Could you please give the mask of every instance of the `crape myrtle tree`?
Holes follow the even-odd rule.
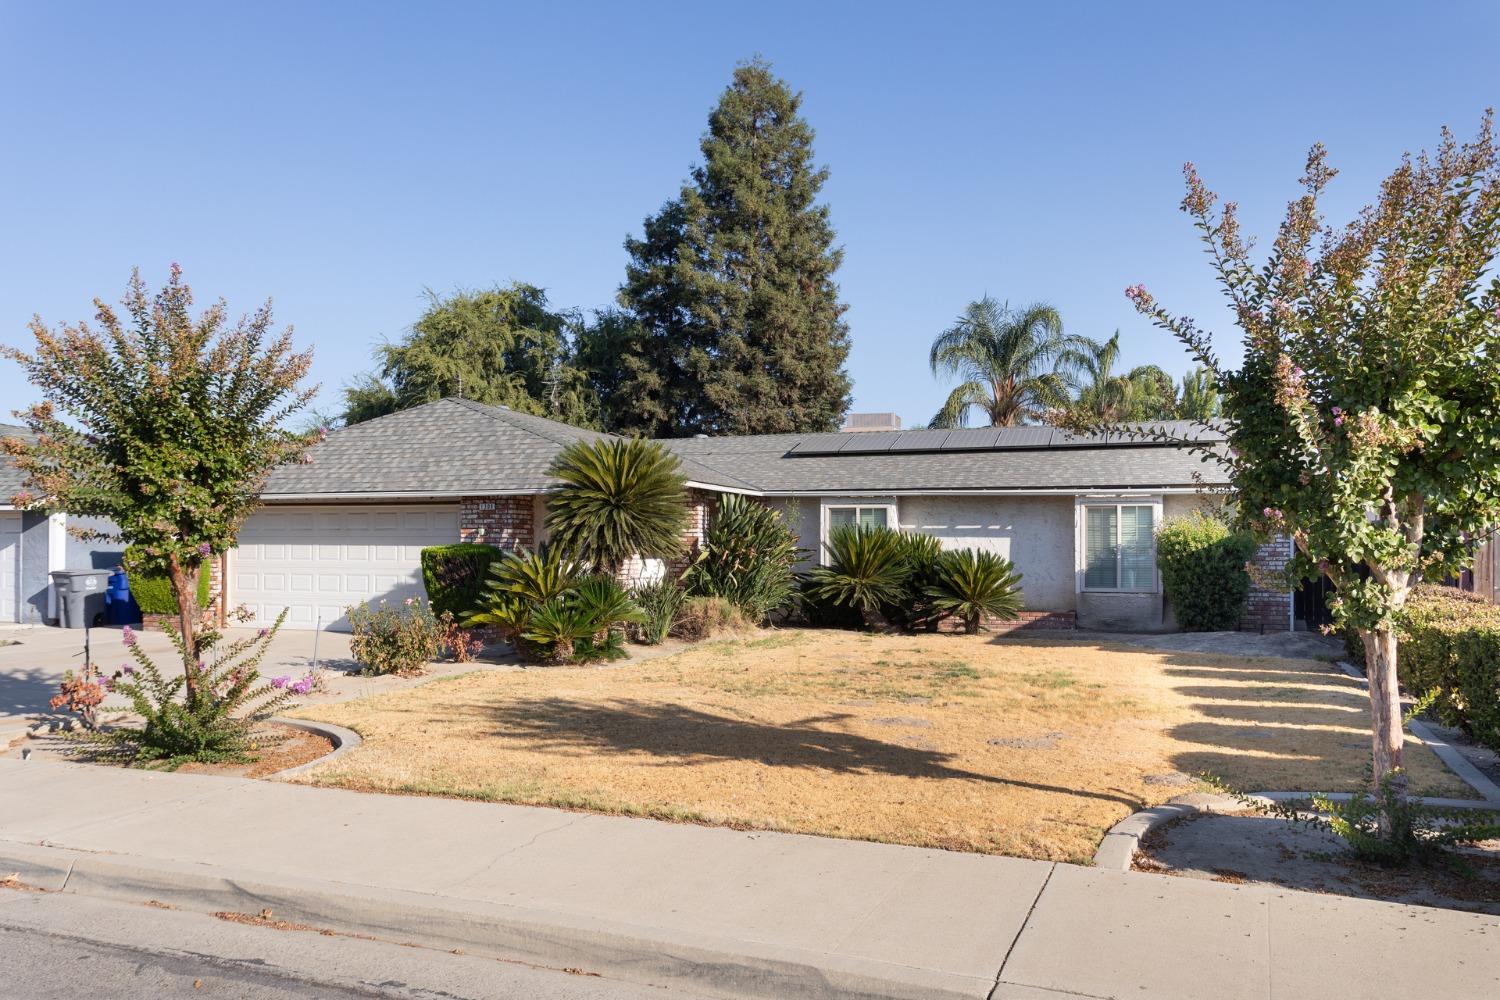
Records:
[[[1291,203],[1264,264],[1251,264],[1251,243],[1240,232],[1234,203],[1217,203],[1190,163],[1182,209],[1193,217],[1244,336],[1244,358],[1238,371],[1222,367],[1206,334],[1190,319],[1167,312],[1142,285],[1126,290],[1138,310],[1178,337],[1211,375],[1227,424],[1229,447],[1222,455],[1238,495],[1238,516],[1262,537],[1285,533],[1296,543],[1285,583],[1325,573],[1339,589],[1331,608],[1336,624],[1357,630],[1364,643],[1372,718],[1374,777],[1400,801],[1404,798],[1403,731],[1396,666],[1398,621],[1408,596],[1419,580],[1444,580],[1470,560],[1469,542],[1500,521],[1500,281],[1491,270],[1500,240],[1500,178],[1488,112],[1476,139],[1462,145],[1445,129],[1436,153],[1407,158],[1383,181],[1378,200],[1343,228],[1328,225],[1318,203],[1334,173],[1320,144],[1309,153],[1301,197]],[[1398,833],[1391,809],[1381,827],[1387,835]]]
[[[257,505],[260,488],[275,465],[302,459],[321,432],[297,433],[282,428],[283,420],[308,403],[316,390],[297,388],[310,366],[311,353],[294,351],[290,329],[273,333],[270,303],[231,324],[222,299],[194,318],[190,312],[192,294],[175,263],[166,287],[152,296],[136,270],[123,300],[123,315],[96,298],[97,327],[82,323],[51,330],[37,317],[30,323],[36,353],[5,347],[0,352],[19,363],[44,401],[18,413],[36,439],[6,439],[2,446],[28,478],[19,505],[109,518],[146,568],[166,570],[179,608],[178,627],[189,701],[196,699],[205,669],[200,655],[219,638],[196,598],[201,563],[232,546],[242,522]]]

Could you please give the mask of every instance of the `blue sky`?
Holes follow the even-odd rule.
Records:
[[[1102,338],[1121,328],[1127,364],[1154,362],[1177,374],[1189,365],[1177,344],[1135,316],[1121,291],[1135,282],[1217,330],[1232,357],[1233,333],[1180,202],[1182,161],[1194,159],[1213,187],[1241,203],[1246,228],[1270,238],[1313,141],[1324,140],[1341,171],[1327,206],[1340,220],[1369,199],[1403,150],[1433,145],[1444,122],[1466,138],[1500,93],[1500,4],[1009,4],[577,4],[41,4],[4,0],[0,4],[0,207],[0,342],[24,347],[33,312],[51,323],[91,318],[93,296],[117,301],[134,264],[156,285],[179,260],[202,303],[223,295],[237,313],[273,296],[278,319],[314,348],[323,405],[336,409],[339,387],[370,364],[371,345],[400,335],[421,310],[421,292],[526,280],[545,287],[555,305],[590,308],[610,304],[624,271],[623,239],[676,190],[694,161],[707,114],[738,60],[760,53],[798,90],[831,178],[824,192],[847,257],[839,278],[852,329],[855,405],[925,423],[946,393],[925,369],[928,343],[972,297],[1052,301],[1070,331]],[[14,364],[0,361],[0,410],[34,399]]]

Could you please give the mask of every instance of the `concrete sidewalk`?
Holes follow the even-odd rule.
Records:
[[[0,870],[42,887],[129,900],[151,899],[194,910],[238,910],[358,933],[601,973],[635,982],[683,985],[711,995],[783,997],[987,997],[1276,998],[1500,995],[1500,918],[1320,895],[815,837],[759,833],[445,799],[383,796],[223,777],[159,774],[83,765],[0,760]]]

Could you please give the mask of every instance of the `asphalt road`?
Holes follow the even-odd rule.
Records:
[[[297,998],[416,998],[423,1000],[699,1000],[693,994],[483,958],[302,930],[280,930],[225,921],[208,915],[98,900],[64,893],[45,893],[0,889],[0,998],[10,1000],[78,1000],[82,998],[233,998],[237,1000],[291,1000]]]

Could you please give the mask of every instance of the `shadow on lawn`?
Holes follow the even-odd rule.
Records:
[[[507,704],[494,713],[501,728],[494,735],[525,741],[533,749],[550,753],[583,755],[644,753],[670,761],[709,759],[753,761],[772,767],[806,768],[844,774],[880,774],[904,777],[969,780],[1120,803],[1134,811],[1142,802],[1125,795],[1061,787],[994,776],[951,766],[954,754],[892,743],[819,726],[856,718],[848,713],[827,713],[776,726],[674,705],[628,700],[600,703],[544,698]]]

